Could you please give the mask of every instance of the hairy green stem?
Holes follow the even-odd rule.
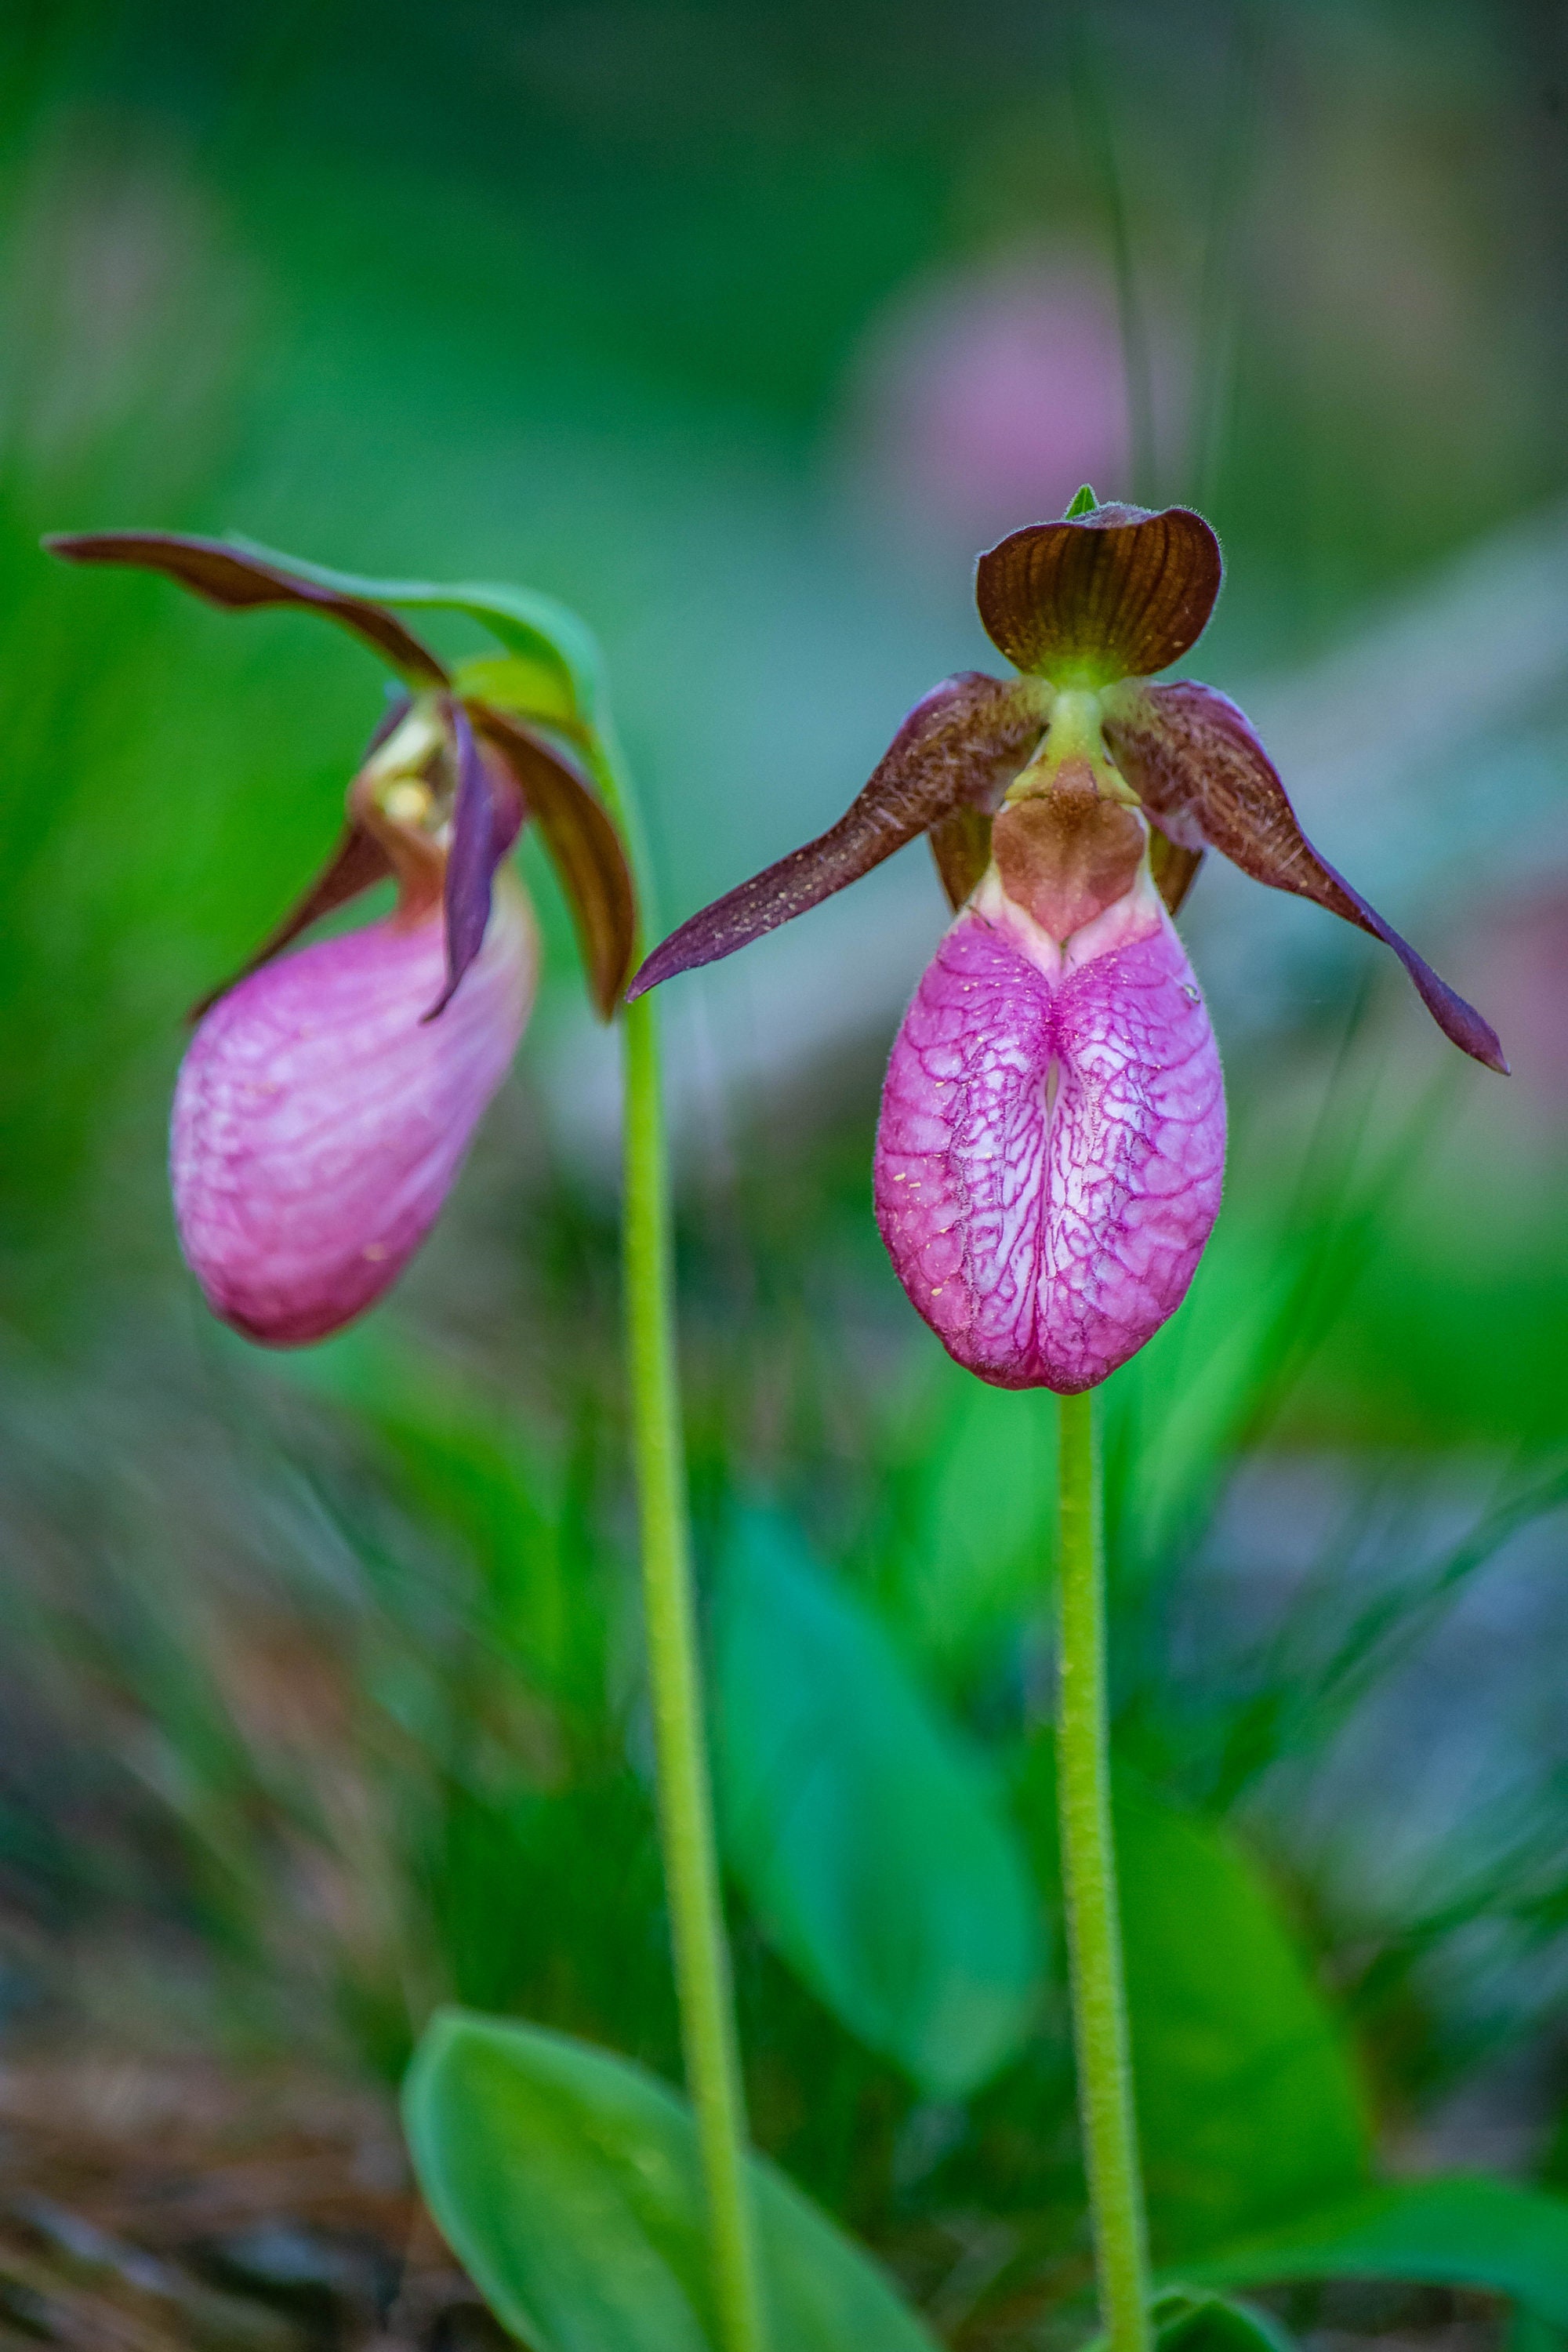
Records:
[[[1146,2231],[1134,2113],[1110,1807],[1103,1559],[1093,1392],[1058,1399],[1059,1696],[1057,1726],[1058,1806],[1080,2116],[1103,2332],[1109,2352],[1150,2352]]]
[[[764,2343],[746,2153],[747,2137],[705,1737],[674,1311],[673,1255],[658,1007],[650,995],[624,1011],[624,1253],[628,1370],[640,1520],[644,1607],[663,1853],[686,2077],[696,2121],[708,2212],[713,2299],[721,2352],[763,2352]],[[600,730],[605,744],[595,769],[636,864],[645,870],[633,807],[608,730]]]

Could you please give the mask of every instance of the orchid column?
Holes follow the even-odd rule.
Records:
[[[847,885],[921,833],[929,836],[954,916],[899,1029],[884,1089],[874,1169],[877,1221],[905,1292],[958,1363],[996,1386],[1055,1390],[1060,1401],[1058,1799],[1082,2130],[1104,2327],[1113,2352],[1142,2352],[1149,2340],[1147,2272],[1110,1822],[1103,1572],[1093,1398],[1096,1386],[1146,1342],[1182,1302],[1219,1209],[1225,1150],[1224,1084],[1205,1005],[1173,920],[1209,846],[1262,882],[1310,898],[1394,947],[1445,1034],[1489,1068],[1507,1069],[1495,1034],[1310,847],[1263,748],[1237,706],[1203,685],[1146,682],[1191,649],[1205,625],[1223,576],[1217,540],[1196,513],[1098,504],[1086,489],[1061,520],[1018,530],[979,561],[976,598],[987,633],[1020,674],[1006,681],[971,672],[939,684],[909,715],[876,773],[837,826],[683,924],[642,966],[628,994],[731,952]]]
[[[403,688],[348,788],[345,827],[327,866],[242,973],[205,1004],[176,1087],[170,1165],[182,1246],[214,1312],[255,1341],[286,1348],[330,1336],[382,1297],[431,1230],[481,1116],[513,1058],[531,1002],[537,958],[533,917],[507,857],[525,824],[536,824],[575,923],[590,993],[603,1019],[614,1017],[637,947],[637,904],[626,847],[636,817],[598,697],[596,652],[582,624],[552,601],[506,586],[374,581],[340,574],[247,543],[118,531],[47,541],[70,562],[154,568],[221,609],[289,606],[325,616],[371,646]],[[656,1007],[638,1003],[626,1013],[625,1254],[628,1356],[660,1814],[683,2045],[707,2195],[712,2299],[723,2352],[762,2352],[762,2324],[745,2170],[744,2126],[702,1725],[674,1328],[670,1239]],[[482,624],[503,650],[449,668],[398,617],[401,607],[456,610]],[[390,877],[396,905],[384,919],[283,955],[319,919]]]

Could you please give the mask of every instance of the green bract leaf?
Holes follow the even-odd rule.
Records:
[[[50,535],[44,547],[68,562],[160,571],[210,604],[229,611],[289,605],[316,612],[337,622],[373,647],[408,684],[421,689],[447,684],[446,667],[391,614],[365,599],[375,592],[375,583],[316,571],[298,561],[242,541],[216,541],[168,531]]]
[[[440,583],[353,575],[277,553],[243,538],[235,538],[233,547],[288,571],[316,587],[393,607],[460,612],[480,622],[509,652],[540,665],[567,691],[572,716],[591,722],[596,705],[599,661],[596,645],[585,625],[568,608],[547,596],[504,583]]]
[[[1226,1831],[1163,1802],[1124,1776],[1118,1776],[1114,1804],[1135,2085],[1152,2231],[1161,2258],[1178,2261],[1284,2216],[1355,2194],[1367,2183],[1370,2137],[1348,2043],[1289,1935],[1260,1874]],[[1044,1744],[1033,1758],[1025,1796],[1055,1872],[1055,1772]]]
[[[1539,2319],[1557,2328],[1568,2328],[1568,2200],[1484,2177],[1451,2177],[1383,2188],[1268,2234],[1258,2235],[1183,2268],[1195,2281],[1240,2285],[1301,2279],[1368,2277],[1488,2289],[1508,2295]]]
[[[1064,520],[1072,521],[1095,509],[1099,502],[1092,486],[1085,483],[1075,494],[1066,509],[1063,517]]]
[[[959,2097],[990,2075],[1020,2046],[1033,2018],[1042,1958],[1036,1902],[1022,1853],[984,1768],[916,1685],[884,1633],[849,1592],[826,1575],[784,1522],[751,1513],[739,1521],[721,1563],[715,1605],[719,1785],[727,1853],[770,1938],[838,2018],[871,2047],[896,2060],[932,2096]]]
[[[403,2112],[417,2178],[440,2228],[502,2322],[537,2352],[714,2352],[718,2341],[708,2286],[703,2195],[695,2130],[686,2104],[632,2063],[550,2032],[448,2010],[431,2022],[405,2082]],[[934,2352],[931,2339],[868,2258],[771,2165],[753,2158],[750,2167],[770,2341],[785,2352]]]
[[[455,666],[452,677],[457,693],[468,702],[484,704],[575,736],[581,731],[575,717],[575,697],[558,667],[514,654],[474,656]]]
[[[289,604],[317,611],[344,625],[374,647],[412,685],[426,688],[450,683],[446,666],[384,607],[458,611],[480,622],[518,662],[542,673],[537,702],[517,705],[541,719],[575,730],[591,727],[596,706],[599,655],[591,634],[575,614],[549,597],[499,583],[439,583],[381,579],[335,571],[237,537],[216,541],[179,533],[117,531],[49,536],[43,543],[52,551],[69,561],[160,570],[206,600],[228,610]],[[509,682],[515,692],[522,681],[516,672]]]
[[[1152,2299],[1150,2306],[1156,2352],[1293,2352],[1294,2339],[1272,2315],[1246,2303],[1230,2300],[1210,2290],[1178,2285],[1163,2288]],[[1108,2339],[1101,2334],[1081,2347],[1081,2352],[1106,2352]]]

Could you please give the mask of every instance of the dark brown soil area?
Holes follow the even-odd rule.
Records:
[[[436,2233],[412,2188],[390,2101],[280,2074],[236,2078],[203,2063],[162,2063],[88,2053],[0,2067],[0,2346],[55,2344],[90,2352],[474,2352],[507,2344]]]

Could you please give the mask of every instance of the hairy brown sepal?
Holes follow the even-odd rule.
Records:
[[[166,532],[112,531],[100,533],[52,535],[42,542],[48,551],[71,562],[127,566],[161,572],[212,604],[226,611],[285,605],[315,611],[339,623],[368,644],[411,683],[434,688],[450,683],[444,664],[390,612],[374,603],[322,587],[274,561],[264,560],[221,541]]]
[[[692,917],[647,959],[627,992],[628,1001],[677,973],[721,959],[848,886],[921,833],[931,832],[966,810],[992,813],[1039,740],[1047,713],[1039,688],[966,672],[934,688],[910,713],[871,778],[837,825]],[[946,833],[938,857],[951,856],[956,881],[967,868],[969,854],[954,833]]]
[[[571,910],[594,1001],[603,1019],[611,1018],[626,984],[635,949],[637,913],[636,893],[616,824],[589,785],[553,747],[517,719],[477,701],[468,706],[475,732],[505,761],[520,788],[548,851]]]
[[[1019,669],[1066,684],[1150,676],[1182,657],[1207,625],[1224,570],[1217,538],[1201,516],[1180,507],[1156,512],[1108,503],[1075,520],[1032,525],[1013,532],[979,559],[975,595],[982,621],[995,645]]]
[[[1194,682],[1152,687],[1129,682],[1103,697],[1103,732],[1116,761],[1161,829],[1182,848],[1213,847],[1258,881],[1312,900],[1393,948],[1439,1027],[1463,1052],[1504,1075],[1509,1066],[1494,1030],[1313,848],[1301,831],[1283,784],[1244,714],[1224,695]]]

